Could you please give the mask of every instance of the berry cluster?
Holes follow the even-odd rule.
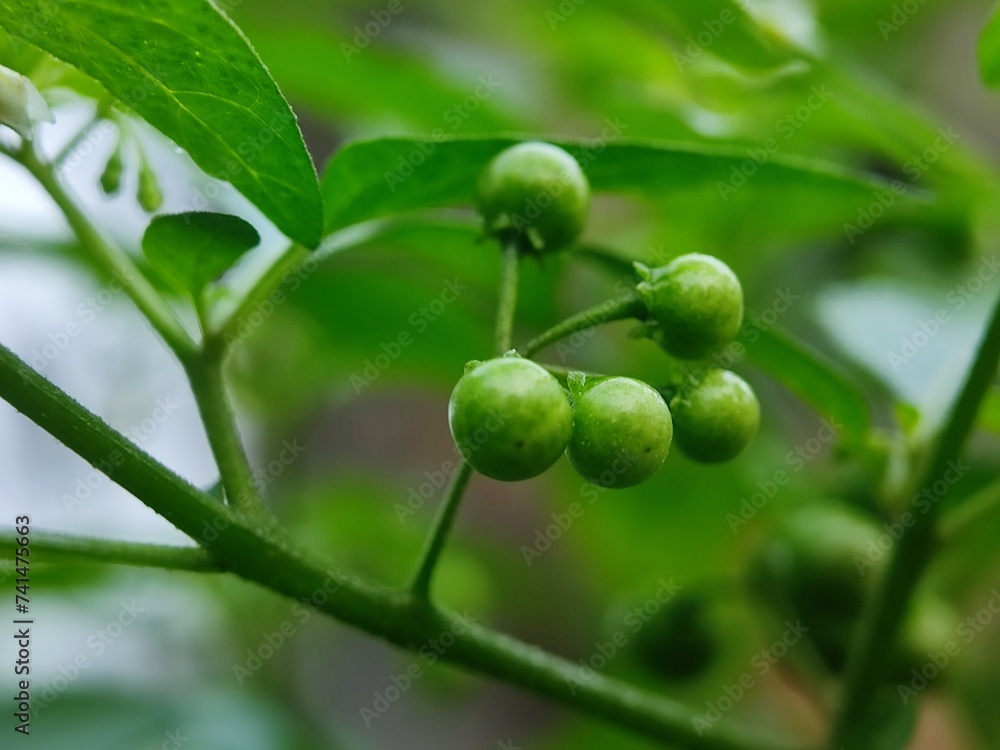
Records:
[[[513,352],[493,360],[471,363],[453,391],[449,406],[451,432],[467,461],[480,473],[507,482],[531,478],[550,468],[564,452],[575,469],[588,481],[607,487],[622,488],[636,485],[652,477],[663,465],[675,435],[681,451],[698,462],[718,462],[734,458],[756,433],[760,417],[759,404],[750,386],[734,373],[714,368],[690,368],[682,378],[659,389],[629,377],[569,375],[565,387],[544,367]],[[577,161],[563,149],[544,143],[521,143],[500,153],[487,167],[478,186],[478,205],[488,233],[534,254],[556,251],[574,242],[585,228],[591,189]],[[636,290],[621,308],[642,322],[642,331],[679,360],[701,359],[737,336],[743,321],[743,293],[738,279],[726,264],[714,257],[689,253],[653,270],[636,263]]]

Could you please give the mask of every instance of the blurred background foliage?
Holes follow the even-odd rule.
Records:
[[[527,133],[596,140],[611,126],[627,137],[736,147],[752,158],[770,140],[777,158],[821,160],[909,184],[912,191],[859,196],[755,175],[728,197],[713,182],[637,195],[600,194],[585,242],[620,259],[659,262],[685,251],[715,253],[740,273],[747,295],[749,361],[732,365],[756,387],[763,403],[763,431],[742,457],[722,467],[698,467],[675,452],[657,478],[635,489],[591,495],[566,462],[527,484],[505,485],[476,477],[437,582],[442,603],[576,661],[587,661],[666,580],[681,585],[684,599],[665,626],[692,661],[688,669],[663,669],[662,631],[645,628],[603,669],[703,707],[744,674],[776,634],[744,582],[748,559],[778,521],[796,507],[834,499],[871,507],[881,484],[897,482],[912,449],[939,417],[971,355],[998,278],[955,296],[998,250],[996,100],[979,82],[974,43],[991,10],[986,1],[748,0],[748,16],[726,2],[567,0],[539,3],[247,1],[226,3],[300,116],[308,144],[320,168],[351,137]],[[77,652],[94,660],[36,720],[31,747],[160,748],[182,735],[184,748],[645,748],[653,745],[516,691],[400,653],[231,578],[79,567],[36,570],[40,611],[39,680],[54,686]],[[398,224],[348,251],[327,254],[237,348],[229,368],[256,467],[278,514],[309,544],[343,565],[393,585],[406,581],[432,517],[446,463],[455,457],[446,421],[446,399],[465,362],[490,353],[498,259],[468,210]],[[144,447],[207,486],[214,479],[179,371],[120,298],[45,373],[124,429],[148,416],[153,394],[174,394],[182,410]],[[48,215],[4,211],[0,223],[4,339],[29,358],[88,295],[106,287]],[[62,500],[86,470],[3,408],[5,514],[31,509],[37,525],[172,540],[169,530],[105,486],[76,514]],[[865,398],[876,428],[862,445],[820,439],[823,417],[753,361],[753,333],[776,322],[835,363]],[[999,747],[1000,719],[995,711],[1000,635],[988,628],[926,695],[914,748]],[[523,342],[562,317],[608,297],[621,277],[591,256],[568,254],[525,266],[516,340]],[[1000,522],[980,523],[942,556],[926,586],[964,617],[983,607],[1000,574],[996,543]],[[803,739],[819,737],[826,714],[783,661],[731,713]],[[544,360],[662,382],[668,363],[653,343],[628,339],[628,325],[615,324]],[[32,73],[61,118],[53,141],[63,141],[89,113],[79,94],[100,99],[100,87],[0,35],[0,63]],[[104,198],[95,184],[111,144],[103,143],[69,176],[76,191],[116,237],[133,246],[146,220],[125,196]],[[961,504],[997,475],[1000,391],[995,389],[971,448],[970,471],[942,501]],[[161,173],[167,209],[184,205],[204,177],[155,132],[130,124]],[[148,610],[99,656],[87,640],[134,597]],[[368,727],[362,713],[413,662],[427,673]],[[733,529],[732,514],[783,470],[790,478],[747,523]],[[940,309],[949,313],[945,330],[896,363],[892,359]],[[235,672],[288,622],[294,631],[248,678]],[[214,204],[261,221],[237,195],[223,193]],[[563,531],[556,519],[575,501],[586,511]],[[290,440],[306,450],[287,465],[277,459]],[[4,202],[13,207],[14,169],[6,167]],[[547,534],[558,537],[538,556],[525,555]],[[405,331],[413,342],[378,362]],[[464,289],[450,304],[441,294],[447,283]],[[866,232],[849,230],[877,212]],[[271,234],[257,256],[281,243]]]

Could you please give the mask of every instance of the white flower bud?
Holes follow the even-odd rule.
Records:
[[[35,124],[42,121],[55,122],[53,113],[31,80],[17,72],[0,65],[0,125],[7,125],[24,138],[30,138],[32,130]]]

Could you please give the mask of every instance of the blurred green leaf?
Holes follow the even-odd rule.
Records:
[[[841,199],[870,202],[874,191],[886,188],[880,179],[812,160],[772,155],[761,163],[751,161],[745,149],[699,144],[621,140],[610,142],[552,141],[567,149],[580,161],[595,191],[632,192],[654,197],[669,191],[682,191],[707,187],[716,194],[720,212],[743,191],[776,190],[818,201]],[[387,138],[351,142],[333,157],[322,180],[327,231],[393,212],[472,202],[479,174],[498,152],[524,139],[513,137],[423,139]],[[748,162],[753,163],[753,179],[731,181]]]
[[[1000,8],[995,8],[979,39],[978,55],[981,74],[985,82],[991,86],[1000,85]]]
[[[108,5],[88,0],[55,6],[41,0],[0,0],[0,21],[10,34],[24,38],[97,79],[115,96],[188,151],[193,160],[211,176],[232,183],[288,236],[311,247],[319,240],[321,207],[313,165],[304,145],[293,114],[261,62],[240,31],[208,0],[137,0],[126,5]]]
[[[868,406],[860,388],[838,365],[804,342],[796,340],[790,333],[773,328],[758,329],[758,338],[747,346],[749,360],[766,371],[791,391],[838,424],[852,443],[861,444],[868,434],[870,423]]]
[[[671,29],[681,39],[676,53],[679,66],[689,65],[707,51],[737,66],[755,68],[773,67],[799,55],[796,48],[777,28],[766,28],[747,12],[747,3],[731,0],[702,0],[694,4],[688,0],[629,0],[622,4],[629,11]]]
[[[978,420],[978,426],[982,429],[989,431],[1000,436],[1000,386],[994,386],[988,393],[980,409]]]
[[[173,284],[197,298],[204,288],[223,274],[246,252],[258,244],[261,239],[255,228],[244,220],[236,216],[205,212],[180,213],[156,216],[149,225],[142,239],[142,248],[151,265]]]

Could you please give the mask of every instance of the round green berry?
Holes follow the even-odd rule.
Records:
[[[848,506],[837,503],[826,502],[808,505],[795,511],[783,520],[749,563],[750,583],[780,617],[795,616],[808,624],[810,637],[830,667],[838,671],[843,668],[851,635],[867,599],[873,591],[884,562],[884,555],[877,545],[882,531],[870,518]],[[872,560],[871,549],[881,554]]]
[[[572,412],[566,392],[555,378],[537,363],[515,357],[502,357],[484,362],[467,371],[455,386],[449,404],[449,421],[452,435],[463,456],[477,472],[501,481],[519,481],[539,475],[555,463],[566,448],[572,431]]]
[[[527,142],[505,149],[488,165],[479,182],[477,202],[489,233],[497,236],[522,235],[535,251],[556,250],[573,242],[582,232],[587,219],[590,195],[589,184],[578,163],[570,154],[557,146],[540,142]]]
[[[681,359],[696,359],[704,357],[720,346],[734,339],[742,327],[744,303],[741,284],[731,269],[718,258],[696,253],[680,256],[664,266],[654,269],[639,266],[639,271],[646,278],[637,285],[637,290],[647,309],[650,320],[657,324],[656,336],[667,352]]]
[[[733,372],[720,369],[714,369],[692,377],[691,381],[680,388],[670,403],[678,447],[692,460],[705,463],[715,463],[730,460],[739,454],[756,434],[760,419],[760,407],[756,395],[747,383]]]
[[[623,488],[636,485],[650,478],[661,468],[669,451],[673,433],[673,425],[670,410],[660,394],[647,384],[627,377],[609,377],[587,383],[575,400],[573,408],[573,428],[567,454],[574,468],[591,483],[610,488]]]
[[[678,681],[691,680],[701,675],[712,665],[720,651],[719,634],[710,614],[709,603],[701,594],[682,592],[668,602],[659,610],[643,618],[647,623],[635,636],[633,649],[640,662],[650,670],[667,679]]]

